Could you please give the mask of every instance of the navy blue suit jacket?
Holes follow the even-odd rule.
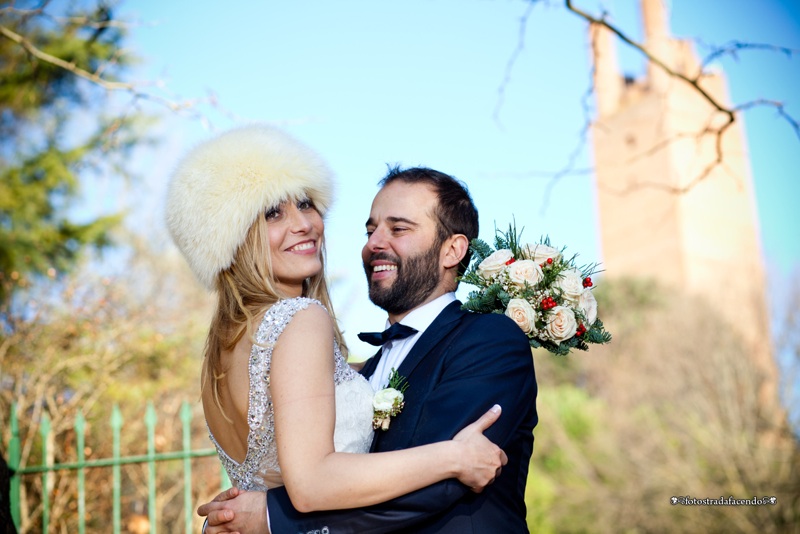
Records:
[[[509,459],[500,476],[480,494],[476,494],[455,479],[449,479],[381,504],[359,509],[304,513],[295,510],[284,488],[269,490],[267,496],[271,527],[274,534],[301,533],[359,534],[396,532],[453,534],[476,533],[514,533],[527,532],[524,497],[529,461],[533,447],[533,429],[538,420],[535,404],[537,389],[530,346],[520,328],[505,316],[496,314],[481,315],[462,311],[460,302],[456,301],[445,308],[419,339],[399,368],[398,373],[408,379],[404,410],[392,420],[389,430],[376,432],[371,450],[379,452],[397,450],[449,439],[495,404],[500,404],[503,410],[500,418],[484,434],[505,451]],[[378,355],[367,362],[362,373],[370,377],[376,366]]]

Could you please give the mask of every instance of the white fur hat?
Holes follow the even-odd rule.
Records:
[[[166,206],[166,222],[172,237],[198,279],[209,289],[213,289],[217,274],[231,265],[238,247],[242,244],[252,223],[269,208],[291,198],[309,197],[323,216],[330,204],[332,193],[332,173],[319,155],[280,129],[264,125],[251,125],[231,130],[198,145],[181,160],[170,181]]]

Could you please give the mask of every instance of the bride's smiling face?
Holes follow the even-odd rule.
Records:
[[[308,198],[286,201],[266,211],[265,216],[267,221],[271,264],[277,287],[290,296],[300,296],[302,292],[302,284],[305,279],[320,272],[322,268],[320,251],[324,230],[324,224],[320,214]]]

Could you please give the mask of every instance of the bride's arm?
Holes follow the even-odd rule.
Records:
[[[400,496],[445,479],[456,477],[468,484],[482,487],[493,479],[502,462],[503,452],[481,435],[461,440],[451,440],[394,452],[366,454],[335,453],[333,443],[335,416],[334,391],[333,330],[330,318],[325,310],[316,305],[297,313],[281,335],[273,350],[270,378],[270,387],[273,399],[278,457],[287,491],[296,509],[303,512],[368,506]]]

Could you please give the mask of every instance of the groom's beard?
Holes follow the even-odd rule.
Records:
[[[440,244],[436,244],[428,250],[404,261],[397,257],[384,253],[380,253],[370,256],[364,266],[369,286],[369,298],[373,303],[391,314],[400,314],[415,308],[424,302],[436,288],[439,282],[439,256]],[[375,260],[384,260],[394,262],[397,267],[395,280],[389,287],[381,287],[378,283],[372,284],[372,268],[369,263]]]

